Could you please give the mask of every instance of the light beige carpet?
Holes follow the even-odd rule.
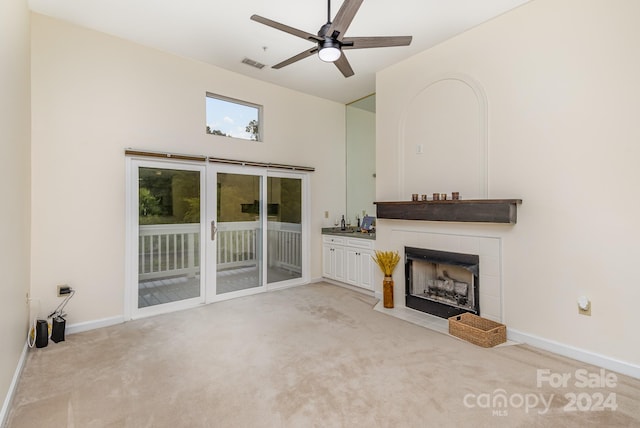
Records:
[[[8,420],[8,427],[442,427],[586,427],[640,426],[640,380],[616,374],[615,387],[576,387],[576,374],[601,375],[598,368],[522,345],[484,349],[449,336],[373,311],[375,299],[334,285],[320,283],[223,302],[66,337],[67,341],[30,351]],[[566,387],[537,386],[537,369],[548,369],[551,376],[569,374],[571,378]],[[594,409],[602,394],[602,410]]]

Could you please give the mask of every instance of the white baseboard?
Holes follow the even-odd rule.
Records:
[[[600,367],[632,377],[640,379],[640,366],[595,353],[568,345],[557,342],[507,328],[507,336],[509,340],[523,343],[570,358]]]
[[[370,296],[375,297],[374,291],[367,289],[355,286],[345,283],[327,278],[322,277],[312,282],[324,282],[328,283],[355,291]]]
[[[277,283],[271,284],[267,284],[267,291],[275,291],[298,287],[304,285],[308,284],[310,282],[302,282],[297,278],[295,279],[286,281],[282,281]]]
[[[115,317],[105,318],[96,320],[79,323],[66,326],[65,330],[66,334],[72,334],[87,331],[119,324],[123,323],[125,321],[123,316],[117,316]]]
[[[8,390],[2,407],[0,411],[0,427],[5,427],[9,411],[19,379],[23,370],[26,360],[27,352],[29,348],[25,342],[23,350],[20,357],[13,377]]]

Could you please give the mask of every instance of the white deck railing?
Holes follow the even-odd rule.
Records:
[[[195,276],[200,270],[199,250],[200,244],[200,224],[172,224],[170,225],[144,225],[139,227],[139,279],[150,279],[180,275]],[[217,234],[217,269],[251,266],[256,264],[258,251],[261,246],[259,239],[263,236],[259,232],[260,222],[233,222],[219,223]],[[283,268],[295,272],[301,273],[301,225],[297,224],[268,221],[268,238],[267,262],[269,267]]]
[[[259,222],[255,221],[253,222],[226,222],[218,223],[217,236],[217,265],[219,269],[224,269],[229,268],[256,265],[256,250],[258,248],[257,237],[261,234],[257,233],[259,226]]]
[[[268,222],[268,229],[267,238],[268,247],[267,252],[268,256],[267,261],[269,267],[274,267],[284,269],[298,273],[302,273],[302,251],[301,228],[300,224],[276,222]]]
[[[150,279],[168,276],[186,275],[193,278],[199,270],[200,262],[199,258],[200,254],[197,250],[200,245],[200,224],[169,224],[167,225],[144,225],[139,227],[139,256],[138,267],[139,279]]]

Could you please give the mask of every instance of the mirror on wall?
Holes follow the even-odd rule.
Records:
[[[346,213],[355,224],[356,215],[360,218],[365,214],[375,216],[375,207],[373,203],[375,199],[375,118],[376,114],[375,103],[375,94],[366,97],[346,105],[346,181],[347,185],[346,194],[347,198],[346,205],[347,209]]]

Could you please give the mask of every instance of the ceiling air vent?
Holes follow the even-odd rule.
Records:
[[[259,69],[262,69],[265,65],[261,63],[254,60],[248,58],[244,58],[242,61],[242,63],[246,64]]]

